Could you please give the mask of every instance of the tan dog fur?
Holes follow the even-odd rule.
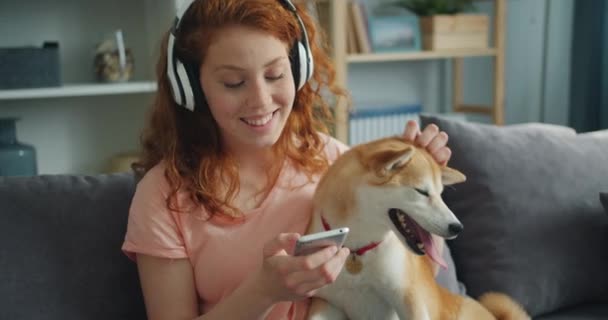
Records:
[[[417,255],[408,246],[405,239],[388,217],[388,209],[399,208],[428,232],[446,238],[456,237],[448,230],[448,225],[460,223],[441,199],[442,186],[465,181],[465,175],[448,167],[440,167],[425,150],[414,146],[395,137],[375,141],[355,147],[339,157],[320,181],[314,197],[314,214],[307,233],[325,231],[321,216],[332,227],[350,227],[350,233],[345,244],[352,251],[373,242],[380,242],[379,246],[358,257],[363,265],[361,273],[352,274],[344,268],[336,282],[318,291],[312,303],[308,318],[313,320],[330,319],[376,319],[380,320],[397,319],[429,320],[466,319],[498,319],[529,319],[528,315],[509,296],[491,292],[480,299],[485,304],[493,307],[491,312],[473,299],[453,294],[436,284],[431,261],[427,255]],[[418,191],[429,192],[427,197]]]

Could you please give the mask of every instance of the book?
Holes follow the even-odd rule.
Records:
[[[357,41],[358,49],[358,53],[371,53],[372,51],[369,35],[366,11],[364,4],[357,1],[353,1],[348,4],[350,16],[352,19],[352,23],[354,26],[355,37]]]

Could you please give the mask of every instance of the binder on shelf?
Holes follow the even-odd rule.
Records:
[[[354,145],[367,142],[376,139],[402,134],[407,121],[412,120],[419,121],[419,115],[422,111],[422,104],[386,104],[384,105],[368,105],[356,108],[350,115],[349,124],[349,144]]]
[[[330,3],[327,1],[306,1],[306,9],[313,20],[318,29],[322,31],[329,36],[331,28],[331,20]],[[317,37],[317,45],[322,45],[324,44],[321,37]]]
[[[352,1],[348,3],[348,9],[347,22],[347,28],[352,30],[356,44],[352,44],[351,47],[357,47],[357,53],[371,53],[372,51],[371,43],[369,33],[369,25],[367,15],[367,10],[364,4],[357,1]]]

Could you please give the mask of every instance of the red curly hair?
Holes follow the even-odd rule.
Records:
[[[157,66],[158,89],[149,119],[141,138],[143,151],[134,167],[136,174],[140,177],[162,161],[165,166],[165,176],[171,189],[166,206],[172,210],[181,210],[176,206],[177,191],[187,191],[193,201],[204,206],[209,215],[220,213],[235,217],[243,213],[230,204],[239,190],[238,169],[235,162],[222,146],[219,129],[207,106],[196,106],[201,112],[191,112],[176,104],[172,97],[167,76],[167,32],[164,37]],[[324,142],[318,132],[329,133],[326,124],[333,120],[329,107],[321,95],[325,87],[337,97],[346,97],[346,91],[335,85],[335,73],[330,59],[324,50],[325,36],[316,30],[313,20],[301,5],[297,5],[298,13],[306,28],[315,65],[313,79],[296,93],[293,109],[278,141],[273,147],[273,151],[280,159],[289,160],[297,170],[304,172],[310,178],[327,170],[328,162],[323,154]],[[301,30],[294,15],[277,0],[196,0],[182,18],[175,45],[176,52],[182,61],[200,67],[215,33],[225,25],[242,25],[255,28],[268,33],[290,46],[301,36]],[[274,168],[269,175],[269,183],[262,192],[267,193],[272,187],[280,168]],[[228,181],[227,189],[218,188],[222,181]]]

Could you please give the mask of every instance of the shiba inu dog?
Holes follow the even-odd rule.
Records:
[[[351,231],[344,245],[351,250],[351,255],[336,282],[319,290],[313,299],[308,319],[369,319],[380,320],[397,319],[406,320],[465,319],[469,320],[486,319],[530,319],[523,309],[508,296],[498,293],[487,293],[479,301],[453,294],[436,284],[431,260],[439,262],[441,258],[433,243],[431,233],[450,240],[463,230],[463,226],[442,200],[441,195],[444,186],[465,181],[465,176],[457,170],[447,167],[440,167],[426,151],[396,137],[383,139],[356,146],[337,159],[320,181],[314,196],[314,211],[308,233],[318,232],[337,227],[348,227]]]

